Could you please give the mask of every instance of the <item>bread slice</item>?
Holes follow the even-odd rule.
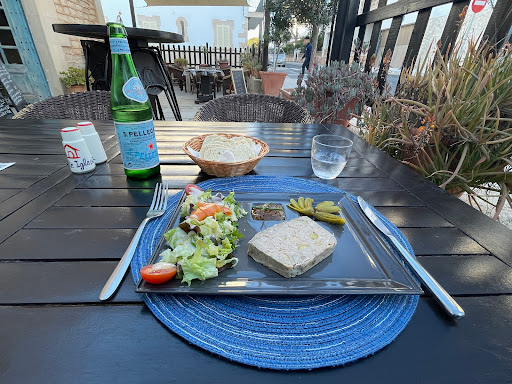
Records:
[[[307,271],[320,262],[332,253],[337,243],[336,238],[328,231],[307,216],[301,216],[301,217],[275,225],[263,231],[256,234],[248,243],[248,254],[256,261],[283,276],[289,278],[300,275]]]

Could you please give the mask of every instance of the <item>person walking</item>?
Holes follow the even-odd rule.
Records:
[[[302,59],[305,59],[303,64],[302,67],[302,74],[303,76],[305,72],[305,68],[309,70],[310,62],[312,51],[312,45],[310,41],[310,37],[306,36],[304,39],[305,49],[304,55],[303,55]]]

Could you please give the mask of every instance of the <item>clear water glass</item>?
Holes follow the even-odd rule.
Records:
[[[334,179],[341,173],[345,166],[352,148],[353,142],[346,138],[337,135],[322,134],[313,137],[311,155],[312,168],[315,175],[322,179]]]

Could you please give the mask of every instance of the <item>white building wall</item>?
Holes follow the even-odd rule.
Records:
[[[247,39],[246,17],[249,7],[233,6],[168,6],[148,7],[143,0],[134,0],[134,6],[136,15],[143,15],[147,17],[156,16],[160,16],[161,22],[160,30],[179,33],[176,21],[186,19],[188,41],[183,45],[202,46],[206,43],[210,46],[214,46],[215,31],[218,30],[216,26],[220,23],[224,23],[232,26],[230,30],[231,37],[230,41],[233,48],[245,47]],[[125,26],[132,26],[128,0],[101,0],[103,11],[106,21],[115,21],[120,11]]]

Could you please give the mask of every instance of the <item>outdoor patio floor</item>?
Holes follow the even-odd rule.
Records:
[[[195,114],[204,103],[196,104],[195,101],[197,97],[195,92],[185,92],[185,90],[181,91],[175,84],[174,88],[183,121],[192,121]],[[160,100],[166,120],[172,121],[175,120],[170,106],[164,94],[162,92],[159,96]],[[296,88],[297,75],[295,73],[291,73],[286,76],[283,88]],[[222,91],[217,92],[217,97],[222,97]],[[285,71],[280,68],[279,67],[279,72]]]

